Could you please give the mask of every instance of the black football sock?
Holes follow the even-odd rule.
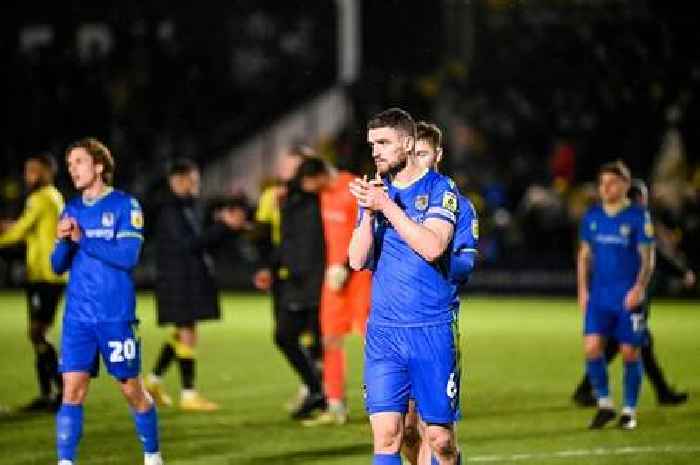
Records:
[[[175,357],[175,350],[173,346],[170,342],[163,343],[163,345],[160,353],[153,370],[153,374],[159,377],[163,375],[166,371],[168,367]]]
[[[187,358],[179,357],[178,360],[180,368],[181,380],[183,390],[190,390],[194,389],[195,381],[195,358]]]
[[[36,358],[36,372],[41,396],[47,398],[51,395],[51,388],[52,378],[49,367],[51,356],[48,348],[48,344],[43,344],[37,349]]]

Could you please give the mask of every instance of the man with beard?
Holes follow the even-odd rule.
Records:
[[[62,382],[58,372],[58,362],[55,348],[46,338],[46,333],[53,323],[66,280],[64,276],[54,273],[50,264],[50,257],[56,238],[56,229],[60,213],[64,204],[63,197],[52,183],[57,168],[54,160],[49,154],[39,154],[29,158],[25,163],[24,174],[25,183],[29,192],[23,212],[19,219],[0,236],[0,247],[8,247],[22,242],[26,244],[27,283],[26,290],[28,309],[28,334],[36,356],[36,372],[41,395],[24,407],[24,411],[55,411],[61,403]]]

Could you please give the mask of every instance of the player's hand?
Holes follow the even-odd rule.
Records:
[[[348,279],[350,274],[348,269],[345,265],[341,264],[334,264],[327,267],[325,273],[325,281],[326,285],[332,290],[336,292],[340,291],[344,286]]]
[[[369,181],[369,185],[377,187],[381,187],[385,192],[388,192],[388,187],[385,185],[383,180],[378,172],[377,172],[375,177]]]
[[[645,297],[645,291],[643,287],[637,284],[635,284],[628,292],[625,297],[624,305],[627,310],[631,311],[635,309],[640,306],[643,301]]]
[[[80,241],[82,235],[80,227],[77,222],[78,221],[74,218],[69,218],[69,220],[71,224],[70,233],[70,240],[76,243]]]
[[[253,278],[253,282],[256,288],[260,290],[267,291],[271,288],[272,284],[272,274],[270,269],[260,269],[255,273]]]
[[[356,197],[359,206],[374,212],[381,211],[387,205],[390,200],[387,193],[387,190],[378,174],[377,177],[371,181],[367,181],[366,175],[363,179],[356,179],[351,183],[350,188],[351,193]]]
[[[72,226],[71,218],[65,217],[60,220],[57,225],[57,237],[60,239],[65,239],[70,237]]]
[[[583,289],[578,291],[578,303],[579,307],[582,312],[585,312],[587,308],[589,298],[589,294],[587,289]]]
[[[366,191],[369,186],[366,175],[364,175],[363,178],[356,178],[352,180],[349,184],[349,189],[351,193],[358,201],[366,195]]]

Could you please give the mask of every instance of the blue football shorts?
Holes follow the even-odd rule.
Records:
[[[609,338],[613,338],[620,343],[629,345],[639,347],[644,343],[647,334],[646,325],[646,315],[643,306],[631,311],[624,308],[624,304],[622,301],[613,303],[590,300],[588,303],[585,314],[584,331],[585,335],[597,334]]]
[[[409,327],[393,327],[368,324],[365,345],[364,391],[367,412],[371,415],[384,412],[406,413],[409,398],[414,399],[422,420],[430,424],[450,424],[459,419],[460,371],[459,334],[455,323],[446,323],[431,326]]]
[[[140,343],[136,335],[138,321],[108,322],[85,322],[76,320],[64,319],[61,340],[61,348],[59,360],[59,369],[60,373],[71,372],[80,372],[95,373],[98,365],[98,353],[102,358],[103,362],[108,372],[116,379],[123,380],[137,377],[140,372],[141,364]]]

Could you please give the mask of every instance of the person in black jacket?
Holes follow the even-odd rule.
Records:
[[[285,356],[293,369],[308,388],[308,394],[300,406],[292,412],[292,419],[308,418],[314,410],[326,408],[326,400],[323,391],[320,373],[314,361],[315,356],[305,351],[300,339],[302,334],[308,331],[316,340],[320,340],[319,317],[319,307],[321,291],[325,270],[325,255],[323,229],[318,196],[321,185],[317,180],[327,172],[324,162],[317,158],[308,158],[301,163],[295,177],[290,183],[287,196],[281,207],[281,241],[274,258],[275,275],[273,285],[275,322],[274,339],[275,343]]]
[[[159,325],[174,324],[175,331],[171,339],[165,342],[152,372],[146,377],[146,387],[158,404],[167,406],[172,404],[172,400],[164,390],[161,379],[171,362],[176,358],[180,369],[182,388],[180,408],[184,410],[209,411],[218,409],[218,405],[204,398],[195,388],[195,349],[197,341],[196,325],[198,321],[220,319],[220,310],[214,272],[214,261],[208,249],[222,241],[231,231],[242,229],[245,223],[245,214],[242,209],[226,208],[216,211],[215,222],[206,228],[201,204],[197,199],[200,189],[200,174],[196,165],[190,160],[177,160],[169,171],[170,194],[159,210],[154,232],[156,247],[156,262],[157,276],[155,285],[156,305]]]

